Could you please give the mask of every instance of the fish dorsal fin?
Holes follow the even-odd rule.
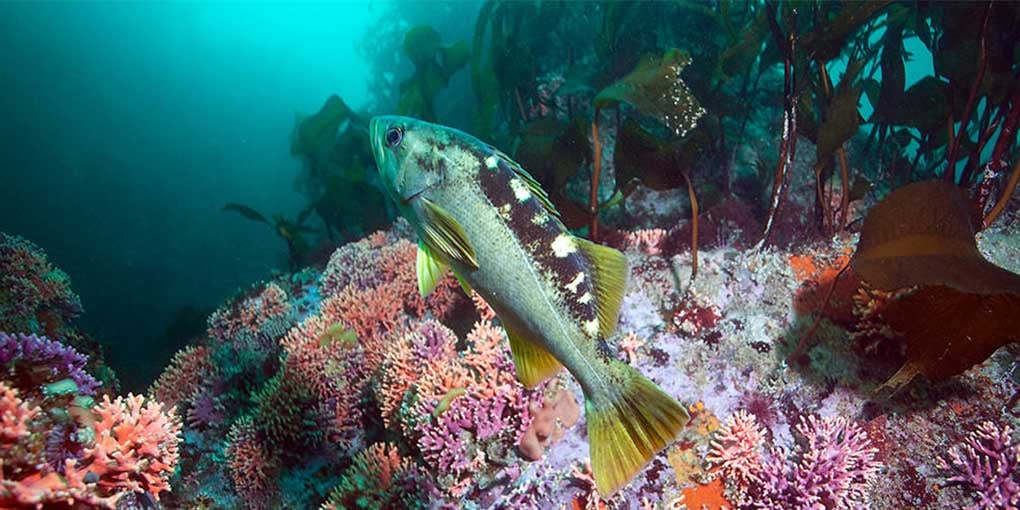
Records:
[[[422,297],[426,297],[431,294],[441,279],[446,275],[449,265],[435,256],[428,244],[423,241],[419,241],[416,259],[416,268],[419,292]]]
[[[504,164],[519,178],[524,181],[530,193],[541,203],[548,213],[556,217],[561,216],[552,203],[547,193],[533,176],[517,163],[501,152],[495,150],[495,154],[499,161]]]
[[[422,232],[425,242],[440,255],[450,261],[456,261],[473,269],[477,269],[478,265],[474,250],[470,243],[462,226],[446,211],[439,206],[425,198],[421,198],[423,210]]]
[[[527,388],[533,388],[548,378],[554,375],[562,368],[562,364],[551,354],[541,346],[527,334],[512,327],[504,321],[503,325],[508,337],[518,380]]]
[[[620,310],[628,273],[627,264],[625,256],[617,250],[579,238],[575,239],[578,249],[587,256],[591,263],[595,293],[595,302],[599,323],[599,332],[603,338],[607,338],[614,331]]]

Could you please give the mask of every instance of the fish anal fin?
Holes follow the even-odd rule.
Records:
[[[599,331],[603,338],[610,336],[614,330],[617,322],[626,284],[628,273],[627,262],[625,256],[617,250],[591,242],[577,237],[576,242],[579,250],[585,254],[592,263],[592,275],[595,291],[595,301],[599,323]]]
[[[548,378],[554,375],[562,368],[562,364],[550,353],[527,335],[508,325],[504,322],[504,327],[508,336],[518,380],[527,388],[533,388]]]
[[[426,243],[449,261],[456,261],[473,269],[477,269],[478,265],[475,252],[462,226],[446,211],[441,207],[425,198],[420,198],[423,211],[422,232]]]
[[[448,264],[436,257],[429,245],[420,240],[416,257],[416,269],[418,284],[418,288],[421,296],[426,297],[431,294],[439,282],[445,275],[449,268]]]
[[[608,498],[626,484],[646,466],[656,454],[672,442],[689,420],[689,415],[682,405],[634,369],[613,359],[614,366],[623,376],[624,384],[610,395],[600,395],[593,399],[586,395],[586,414],[593,476],[600,494]]]

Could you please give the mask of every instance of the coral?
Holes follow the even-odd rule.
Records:
[[[215,368],[208,349],[203,346],[188,346],[176,353],[168,365],[156,381],[150,386],[148,394],[158,401],[173,406],[180,406],[186,402],[190,402],[192,398],[200,389],[214,374]]]
[[[322,510],[358,509],[371,510],[380,510],[394,508],[414,509],[428,507],[427,500],[432,490],[424,475],[411,459],[403,458],[394,446],[386,443],[377,443],[370,446],[354,457],[352,465],[345,471],[340,482],[331,492],[327,502],[322,505]]]
[[[18,397],[18,391],[0,381],[0,446],[9,447],[29,434],[29,422],[42,410],[37,407],[30,407]]]
[[[1007,425],[1001,427],[990,421],[985,421],[968,434],[964,445],[952,449],[939,459],[940,468],[953,474],[946,481],[948,485],[957,485],[970,490],[973,504],[967,507],[970,510],[988,510],[1006,508],[1015,508],[1020,506],[1020,444],[1015,443],[1012,438],[1012,428]]]
[[[820,418],[816,416],[802,417],[796,428],[802,439],[793,452],[781,448],[772,451],[769,457],[763,459],[760,450],[764,436],[752,414],[739,411],[728,420],[713,445],[709,460],[718,464],[724,479],[730,482],[741,496],[740,507],[766,510],[831,508],[854,509],[865,508],[868,502],[868,491],[878,473],[880,465],[875,457],[878,450],[873,447],[867,434],[857,425],[841,417]]]
[[[727,419],[711,444],[712,448],[707,457],[708,462],[719,465],[719,472],[728,480],[736,484],[740,490],[747,491],[751,484],[760,481],[759,473],[762,465],[762,451],[765,441],[763,430],[759,428],[754,415],[744,411],[737,411]]]
[[[6,367],[6,377],[25,388],[34,387],[44,384],[56,383],[66,379],[73,381],[76,386],[76,393],[83,395],[93,395],[100,383],[84,370],[88,359],[72,348],[50,339],[32,334],[9,334],[0,332],[0,364]]]
[[[43,251],[33,243],[20,237],[0,233],[0,331],[15,331],[54,335],[67,323],[82,313],[80,298],[72,291],[69,278],[63,271],[52,266]]]
[[[228,434],[226,452],[228,468],[235,489],[245,502],[248,508],[255,510],[270,508],[276,496],[276,486],[274,478],[278,475],[279,466],[277,459],[269,451],[264,442],[260,440],[251,417],[242,417],[235,422]]]
[[[126,489],[130,491],[151,493],[158,501],[160,492],[171,490],[168,481],[176,466],[178,459],[178,447],[181,425],[173,408],[165,411],[160,403],[130,394],[126,398],[118,397],[112,402],[107,395],[94,410],[98,418],[94,426],[95,437],[94,444],[84,450],[88,463],[85,468],[76,470],[85,480],[85,474],[98,477],[97,485],[105,492],[111,493]],[[69,479],[73,478],[71,474],[67,473]]]

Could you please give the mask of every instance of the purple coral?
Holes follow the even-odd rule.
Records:
[[[867,507],[869,488],[879,470],[879,462],[874,458],[878,450],[872,446],[868,435],[856,424],[841,417],[828,418],[802,417],[796,428],[803,440],[792,453],[783,449],[773,451],[769,459],[762,462],[757,446],[763,442],[762,432],[757,428],[754,416],[745,412],[740,412],[730,419],[713,445],[709,460],[718,464],[723,475],[735,483],[741,495],[740,508],[769,510],[862,509]]]
[[[94,395],[96,388],[101,384],[84,370],[88,359],[72,348],[50,339],[32,334],[9,334],[0,332],[0,365],[14,365],[8,368],[20,372],[45,373],[46,379],[35,383],[50,383],[69,378],[76,383],[78,395]]]
[[[966,508],[973,510],[984,510],[1020,507],[1020,451],[1020,444],[1014,444],[1011,437],[1012,429],[1007,425],[1000,427],[989,421],[985,421],[968,435],[964,446],[950,450],[949,454],[939,459],[942,468],[953,473],[946,483],[970,488],[976,500],[975,504]]]

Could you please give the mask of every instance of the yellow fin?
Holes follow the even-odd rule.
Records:
[[[451,261],[456,261],[474,269],[478,268],[477,260],[473,249],[462,226],[447,212],[439,206],[425,198],[421,198],[424,214],[422,225],[422,231],[426,242],[442,256]]]
[[[562,364],[550,353],[530,338],[515,331],[504,322],[504,327],[508,336],[518,380],[527,388],[533,388],[548,378],[554,375],[562,368]]]
[[[516,176],[524,181],[530,191],[549,213],[557,217],[561,216],[555,208],[548,195],[539,182],[532,177],[530,173],[525,170],[517,163],[501,152],[496,151],[496,155],[514,172]]]
[[[617,250],[579,238],[575,239],[578,248],[591,260],[593,273],[592,277],[595,289],[595,301],[599,323],[599,332],[603,338],[610,336],[615,328],[623,298],[628,272],[626,259],[624,255]]]
[[[586,395],[585,407],[590,449],[592,471],[599,493],[607,498],[631,480],[661,450],[671,443],[689,420],[689,415],[682,405],[652,382],[631,367],[612,359],[613,369],[621,373],[623,384],[611,394],[593,399]]]
[[[460,285],[465,294],[470,298],[472,294],[472,290],[470,286],[464,278],[455,271],[453,273]]]
[[[448,264],[437,258],[427,244],[420,240],[416,258],[416,268],[419,292],[422,297],[427,297],[435,288],[438,283],[445,275],[449,268]]]

